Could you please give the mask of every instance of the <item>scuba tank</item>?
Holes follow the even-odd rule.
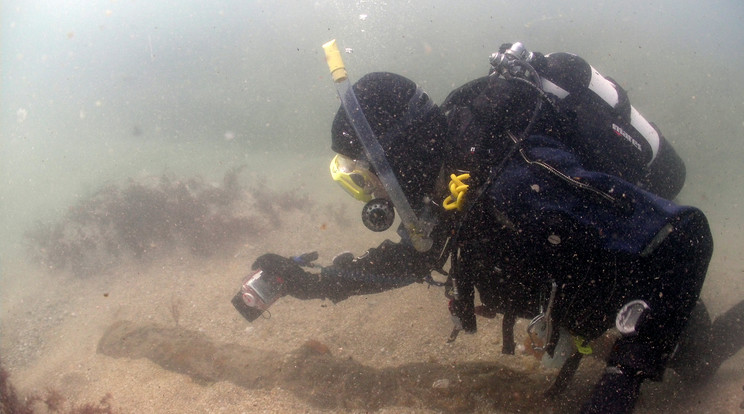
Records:
[[[573,149],[582,160],[585,168],[617,176],[661,197],[671,199],[679,193],[685,182],[685,165],[674,149],[655,126],[644,118],[631,104],[624,89],[611,79],[604,76],[580,57],[569,53],[555,53],[544,55],[529,51],[520,43],[502,45],[499,51],[491,56],[492,76],[501,76],[507,80],[529,85],[538,92],[541,100],[549,105],[538,105],[539,119],[530,122],[532,135],[542,133],[559,138]]]
[[[576,127],[575,141],[568,143],[591,162],[589,168],[596,166],[598,170],[618,176],[664,198],[672,199],[681,191],[685,180],[685,165],[674,149],[655,126],[648,121],[631,105],[625,90],[612,80],[603,76],[580,57],[566,53],[556,53],[545,56],[547,65],[543,77],[543,87],[546,92],[558,98],[557,105],[560,114],[573,118]]]

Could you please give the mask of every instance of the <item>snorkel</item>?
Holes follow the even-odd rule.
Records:
[[[366,158],[373,167],[385,191],[392,202],[400,217],[403,227],[415,249],[421,252],[428,251],[432,246],[433,242],[429,236],[433,228],[434,224],[416,216],[401,188],[389,164],[382,147],[375,136],[360,106],[349,79],[335,39],[326,43],[322,46],[324,50],[328,66],[343,108],[363,148]]]

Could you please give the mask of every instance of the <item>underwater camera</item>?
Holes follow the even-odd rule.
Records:
[[[261,316],[277,299],[283,295],[284,285],[284,281],[281,277],[272,275],[259,269],[244,278],[240,291],[236,293],[231,302],[237,311],[247,320],[251,322]]]

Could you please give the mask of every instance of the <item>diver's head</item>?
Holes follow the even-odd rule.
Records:
[[[411,80],[393,73],[377,72],[366,75],[353,85],[353,91],[366,118],[401,188],[412,208],[417,209],[422,205],[424,197],[433,190],[442,162],[447,127],[445,115],[422,90]],[[368,201],[374,196],[385,198],[384,192],[374,178],[374,167],[367,163],[364,148],[347,117],[345,110],[340,107],[332,124],[332,149],[343,157],[341,161],[334,159],[337,165],[345,165],[352,174],[346,177],[347,185],[334,175],[334,179],[359,200]],[[366,191],[354,193],[354,180],[360,185],[355,191],[368,186]],[[349,166],[349,160],[355,160],[353,166]],[[333,173],[333,161],[331,167]]]

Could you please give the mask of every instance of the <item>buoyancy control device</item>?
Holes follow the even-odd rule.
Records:
[[[685,179],[685,165],[672,146],[652,123],[648,121],[632,106],[625,90],[610,78],[604,76],[579,56],[568,53],[553,53],[546,55],[529,51],[520,43],[502,45],[498,52],[491,56],[492,69],[489,76],[475,80],[453,91],[441,106],[448,113],[452,138],[463,141],[452,147],[463,150],[450,156],[461,163],[459,168],[467,170],[474,165],[483,163],[483,153],[493,158],[504,152],[507,131],[516,134],[543,134],[557,138],[571,147],[581,159],[586,169],[615,175],[661,197],[672,199],[682,190]]]

